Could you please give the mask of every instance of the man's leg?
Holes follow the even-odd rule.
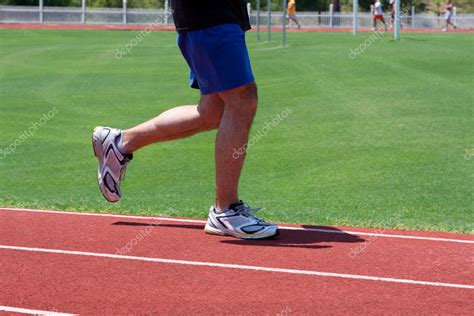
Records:
[[[245,158],[245,150],[251,125],[256,112],[258,101],[256,84],[252,82],[243,86],[223,92],[219,94],[226,104],[216,139],[216,204],[211,207],[204,231],[209,234],[228,235],[245,239],[255,239],[270,238],[279,235],[278,226],[266,222],[254,215],[260,209],[253,209],[239,200],[238,185]]]
[[[301,26],[295,14],[291,14],[293,15],[290,15],[290,19],[295,22],[295,23],[298,27],[299,29]]]
[[[173,108],[162,113],[158,116],[148,121],[130,129],[124,131],[123,138],[123,147],[126,152],[131,153],[143,147],[157,142],[173,140],[191,136],[202,131],[210,130],[218,128],[224,111],[224,102],[218,94],[202,95],[199,105],[186,105]]]
[[[103,127],[95,127],[92,140],[95,156],[99,159],[98,178],[99,187],[103,195],[108,201],[113,202],[120,200],[121,196],[120,184],[128,164],[133,158],[132,153],[142,147],[157,142],[187,137],[202,131],[218,128],[224,109],[224,104],[218,94],[202,96],[199,105],[180,106],[166,111],[154,119],[122,132],[118,129]]]
[[[219,128],[216,140],[216,209],[225,210],[233,203],[239,201],[238,190],[238,184],[245,157],[245,152],[236,158],[233,154],[247,143],[250,128],[256,112],[258,97],[255,83],[251,83],[244,86],[216,94],[202,96],[199,106],[191,105],[176,107],[166,111],[151,120],[130,129],[124,131],[123,142],[125,152],[131,153],[143,147],[154,143],[187,137],[202,131]]]
[[[387,25],[383,16],[381,16],[381,22],[383,23],[385,31],[387,30]]]
[[[443,30],[446,31],[447,31],[449,26],[449,22],[447,19],[445,25],[445,26]]]
[[[233,153],[242,149],[248,140],[249,131],[251,126],[256,112],[258,100],[256,83],[252,82],[250,84],[223,92],[218,94],[225,103],[224,112],[220,124],[216,140],[216,149],[215,153],[216,163],[216,206],[217,211],[225,211],[231,204],[239,201],[238,188],[239,179],[245,158],[245,151],[237,157]]]

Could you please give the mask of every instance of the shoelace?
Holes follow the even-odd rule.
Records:
[[[261,210],[263,208],[252,208],[248,205],[244,203],[236,210],[236,211],[246,217],[250,217],[255,220],[260,224],[265,224],[267,223],[263,220],[255,216],[255,213]]]

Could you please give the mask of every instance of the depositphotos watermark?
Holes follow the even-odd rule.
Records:
[[[465,149],[465,152],[464,157],[466,160],[470,160],[474,155],[474,148],[470,148],[472,149]]]
[[[260,139],[264,137],[275,127],[279,124],[290,115],[292,111],[288,108],[273,118],[270,122],[266,122],[264,127],[257,132],[248,142],[241,147],[236,150],[234,147],[232,157],[234,159],[238,159],[247,152],[249,148],[257,143]]]
[[[383,37],[388,30],[386,27],[387,26],[383,26],[373,30],[370,36],[356,48],[354,49],[350,49],[349,55],[347,56],[351,59],[355,59],[358,55],[364,54],[367,49],[375,42],[379,39]],[[405,16],[408,12],[408,10],[404,9],[397,15],[400,19]]]
[[[351,248],[350,251],[349,257],[353,259],[357,256],[361,254],[366,251],[369,246],[376,242],[379,237],[380,234],[384,234],[385,233],[387,228],[377,228],[369,238],[354,248]],[[401,214],[397,213],[397,214],[385,220],[382,226],[390,226],[394,223],[398,223],[400,220],[402,215],[406,213],[408,211],[404,208],[401,212]]]
[[[280,312],[275,315],[277,316],[287,316],[293,311],[288,307],[285,308],[285,309]]]
[[[146,223],[147,227],[140,230],[130,241],[126,243],[126,245],[120,248],[116,248],[116,250],[115,254],[118,255],[125,255],[130,253],[134,247],[147,238],[152,232],[152,228],[155,226],[160,226],[160,221],[156,220],[151,223],[147,224]]]
[[[19,147],[30,138],[34,136],[37,131],[48,122],[56,116],[59,111],[55,106],[53,109],[44,114],[38,121],[30,123],[30,127],[21,132],[15,140],[6,147],[0,150],[0,160],[5,158],[9,155],[14,154]]]
[[[166,13],[160,16],[153,22],[149,22],[146,27],[142,31],[136,32],[136,36],[131,40],[124,46],[116,49],[115,56],[116,59],[120,59],[129,54],[130,54],[134,47],[135,47],[141,42],[145,39],[149,37],[153,29],[159,26],[163,25],[164,21],[165,21],[166,17],[172,15],[172,12]]]
[[[363,54],[371,45],[379,39],[384,36],[385,32],[386,32],[385,27],[381,27],[374,31],[372,33],[369,37],[356,48],[354,49],[350,49],[349,56],[350,59],[354,59],[359,55]]]

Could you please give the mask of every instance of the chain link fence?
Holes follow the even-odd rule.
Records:
[[[28,6],[0,6],[0,23],[31,23],[102,24],[120,24],[143,25],[151,24],[158,25],[173,25],[171,13],[166,9],[140,9],[114,8],[92,8],[70,7],[50,7]],[[327,12],[299,12],[297,16],[303,28],[351,28],[353,24],[353,13]],[[443,27],[445,23],[444,17],[426,13],[414,14],[408,12],[401,16],[402,27],[408,29],[412,28],[423,29],[437,29]],[[474,29],[474,14],[457,14],[454,19],[455,24],[461,29]],[[372,17],[370,13],[358,13],[359,27],[372,27]],[[282,12],[273,11],[270,20],[270,25],[275,27],[282,26]],[[268,24],[267,12],[261,12],[260,23],[263,28]],[[251,23],[256,26],[257,20],[257,14],[254,10],[250,15]],[[385,14],[386,22],[390,22],[390,14]]]
[[[88,8],[84,10],[80,7],[44,7],[42,11],[38,6],[0,6],[0,23],[42,23],[65,24],[128,24],[145,25],[149,24],[168,25],[173,24],[172,16],[163,9],[135,9],[113,8]]]
[[[304,28],[352,28],[354,18],[352,12],[343,13],[337,12],[332,13],[328,11],[326,12],[300,12],[296,15],[303,29]],[[402,27],[408,29],[437,29],[445,26],[445,21],[444,16],[438,16],[433,14],[423,13],[413,15],[409,12],[400,16]],[[474,29],[474,14],[458,14],[453,18],[453,22],[457,25],[459,29]],[[373,25],[371,12],[359,12],[358,17],[359,27],[365,28],[369,28]],[[282,27],[282,12],[277,12],[273,11],[270,20],[270,26]],[[260,26],[265,27],[268,23],[268,18],[266,12],[260,13]],[[253,12],[250,16],[252,25],[256,25],[257,21],[257,13]],[[387,23],[390,23],[391,17],[389,13],[384,16]]]

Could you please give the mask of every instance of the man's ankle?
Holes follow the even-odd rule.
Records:
[[[132,147],[131,149],[130,142],[130,137],[129,132],[125,131],[122,131],[121,139],[118,145],[119,150],[124,153],[128,154],[132,154],[134,151]]]
[[[237,203],[241,203],[241,200],[237,199],[232,202],[228,203],[216,203],[216,205],[214,207],[216,211],[216,213],[222,213],[231,208],[232,205]]]

